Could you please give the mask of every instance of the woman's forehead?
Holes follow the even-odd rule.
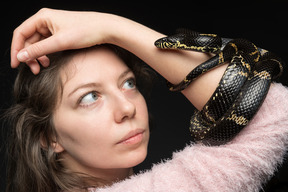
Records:
[[[77,52],[68,62],[62,69],[61,73],[61,77],[63,85],[67,84],[69,81],[74,82],[83,81],[89,79],[99,79],[101,78],[105,80],[105,77],[110,78],[116,77],[120,73],[129,69],[127,65],[111,50],[107,48],[103,47],[96,47],[98,48],[93,48],[86,50],[82,52]]]

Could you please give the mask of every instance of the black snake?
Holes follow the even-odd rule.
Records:
[[[196,67],[185,77],[183,81],[176,85],[167,82],[171,91],[180,91],[188,87],[192,81],[204,73],[222,64],[229,62],[228,66],[214,93],[201,111],[196,111],[191,118],[190,125],[190,132],[195,141],[210,145],[220,145],[229,141],[244,128],[257,112],[265,98],[270,87],[271,81],[279,77],[283,70],[282,60],[275,55],[263,49],[258,48],[252,43],[243,39],[231,39],[221,38],[214,34],[204,34],[184,29],[179,29],[175,35],[162,38],[155,42],[155,46],[162,49],[180,49],[197,51],[216,54],[212,58]]]

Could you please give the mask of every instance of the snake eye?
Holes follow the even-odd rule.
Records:
[[[162,43],[164,41],[165,42],[169,39],[166,37],[162,38],[161,39]]]
[[[186,39],[180,34],[176,34],[178,35],[168,36],[166,42],[169,42],[174,44],[180,41],[180,42],[184,40],[182,39]]]

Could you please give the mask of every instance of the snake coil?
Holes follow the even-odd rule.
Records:
[[[244,39],[231,39],[221,38],[214,34],[203,34],[185,29],[179,29],[175,35],[162,38],[155,42],[155,46],[162,49],[181,49],[216,54],[212,58],[194,68],[184,79],[183,81],[176,85],[166,82],[171,91],[181,91],[188,87],[191,82],[203,74],[214,68],[227,62],[230,62],[214,93],[201,111],[196,110],[190,121],[190,129],[191,135],[196,142],[200,142],[207,145],[219,145],[227,143],[235,137],[249,122],[257,112],[264,100],[268,92],[271,82],[280,76],[283,71],[283,65],[281,59],[266,50],[257,47],[252,43]]]

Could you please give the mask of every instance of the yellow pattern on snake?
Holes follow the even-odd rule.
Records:
[[[280,76],[283,70],[282,60],[275,55],[263,49],[259,48],[249,41],[242,39],[228,40],[220,37],[214,34],[204,34],[184,29],[181,29],[174,35],[162,38],[155,42],[155,46],[162,49],[182,49],[194,51],[207,52],[217,54],[207,61],[201,64],[194,69],[185,77],[183,81],[176,85],[166,82],[171,91],[180,91],[188,87],[190,83],[204,73],[224,63],[229,62],[228,66],[214,93],[201,111],[196,111],[192,116],[190,122],[190,129],[191,135],[196,142],[200,142],[209,145],[220,145],[229,141],[244,128],[253,117],[261,105],[269,89],[272,80]]]

